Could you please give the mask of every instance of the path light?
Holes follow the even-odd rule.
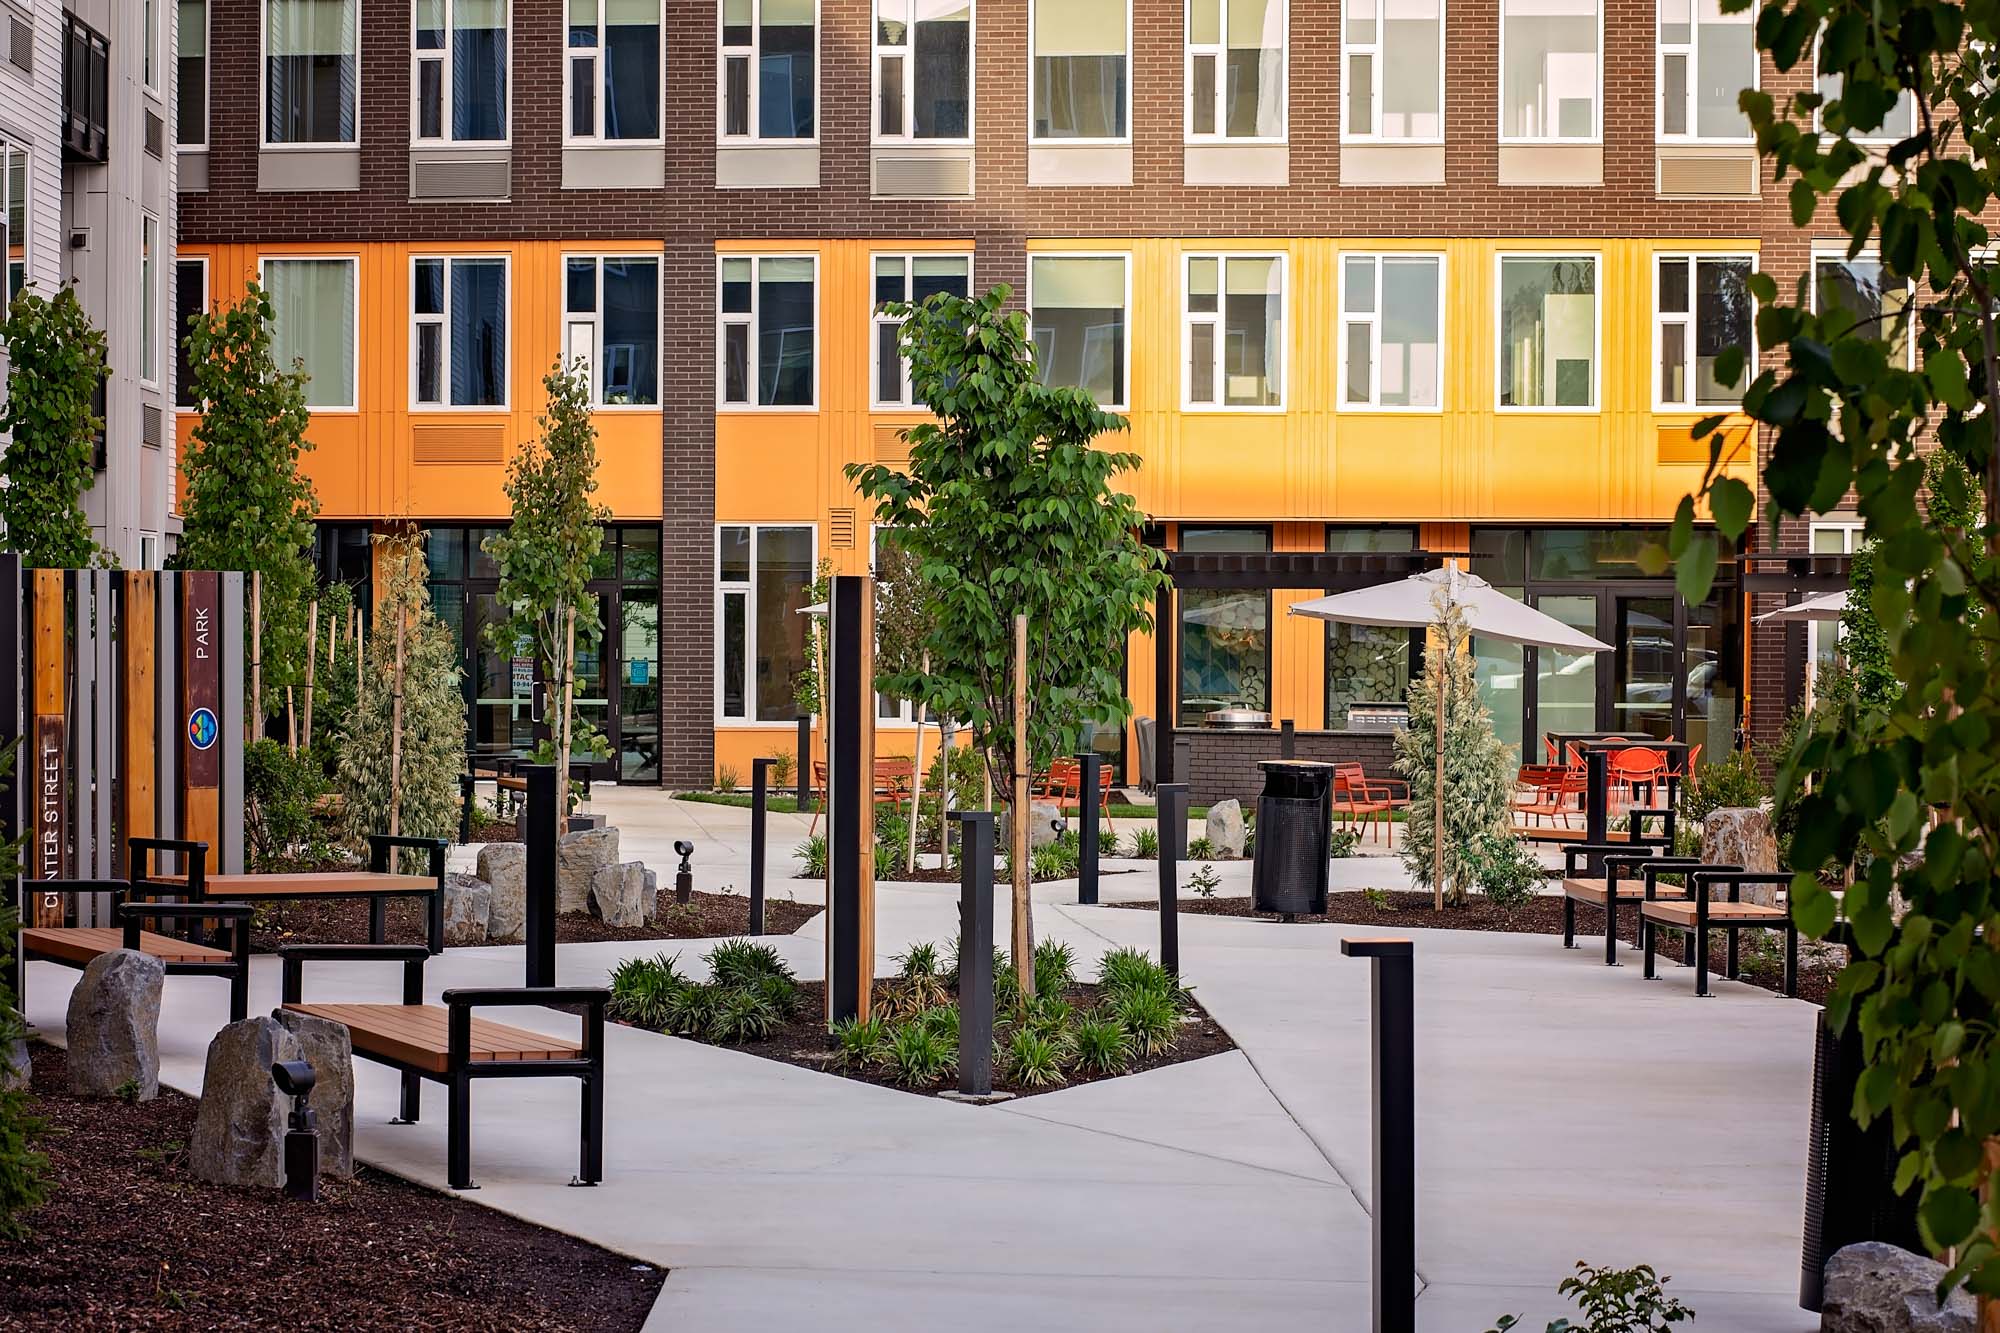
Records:
[[[675,897],[678,904],[685,905],[690,902],[692,890],[692,873],[690,859],[695,848],[691,841],[677,840],[674,844],[674,851],[682,858],[676,873],[675,886]]]
[[[316,1073],[310,1062],[303,1060],[274,1062],[270,1074],[279,1091],[293,1099],[284,1146],[284,1192],[287,1198],[309,1202],[318,1201],[319,1141],[316,1129],[316,1114],[308,1105],[310,1094],[316,1084]]]

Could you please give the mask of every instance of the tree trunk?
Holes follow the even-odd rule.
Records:
[[[561,827],[566,830],[570,806],[568,769],[570,760],[574,702],[574,654],[576,611],[575,606],[567,606],[561,613],[564,630],[564,656],[561,666],[561,695],[559,713],[560,724],[556,740],[558,790],[562,793],[561,808],[563,816]]]
[[[298,718],[296,708],[294,688],[288,684],[285,688],[286,696],[286,720],[288,753],[294,756],[298,753],[299,743]]]
[[[924,730],[924,705],[919,702],[916,707],[915,745],[913,763],[913,777],[906,861],[906,874],[914,874],[918,839],[924,769],[923,760]],[[921,670],[928,675],[930,655],[926,651],[921,658]]]
[[[262,692],[262,640],[261,571],[252,571],[250,577],[251,667],[250,706],[246,711],[246,740],[253,743],[263,732],[264,706]]]
[[[312,733],[315,677],[319,622],[317,598],[309,605],[309,630],[305,672],[302,741],[306,749],[310,750]]]
[[[949,808],[954,787],[950,770],[953,762],[953,735],[948,722],[941,718],[939,723],[941,736],[940,759],[942,778],[936,797],[939,817],[939,838],[938,851],[941,868],[949,865]]]
[[[388,831],[392,837],[400,834],[400,780],[401,774],[405,639],[407,616],[404,608],[397,606],[394,611],[396,618],[393,671],[392,675],[389,822]]]
[[[1028,628],[1026,615],[1017,613],[1014,623],[1014,741],[1012,749],[1012,814],[1010,822],[1012,875],[1012,955],[1023,999],[1034,995],[1030,847],[1029,798],[1032,758],[1028,733]]]

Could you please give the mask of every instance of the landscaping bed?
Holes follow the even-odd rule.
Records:
[[[48,1159],[49,1201],[26,1217],[33,1234],[23,1242],[0,1241],[0,1327],[267,1329],[636,1330],[643,1325],[666,1274],[570,1237],[361,1166],[352,1181],[323,1178],[319,1204],[290,1203],[275,1193],[199,1183],[184,1168],[184,1146],[192,1134],[196,1101],[167,1090],[145,1104],[70,1098],[63,1051],[37,1045],[29,1111],[46,1126],[32,1145]]]
[[[1299,923],[1362,925],[1402,930],[1439,929],[1562,935],[1562,897],[1540,894],[1516,906],[1504,907],[1485,896],[1475,896],[1463,906],[1434,910],[1432,894],[1412,891],[1348,891],[1330,893],[1325,915],[1301,914],[1293,919]],[[1741,980],[1774,992],[1782,991],[1782,937],[1778,932],[1744,930],[1739,937]],[[1844,952],[1801,939],[1798,998],[1823,1005],[1844,962]],[[1279,923],[1279,914],[1254,911],[1249,897],[1181,898],[1180,913],[1251,918]],[[1621,960],[1639,966],[1637,911],[1627,906],[1619,912],[1620,936],[1632,953],[1621,952]],[[1590,937],[1601,955],[1603,914],[1594,907],[1580,905],[1576,913],[1579,938]],[[1662,932],[1658,952],[1663,975],[1679,967],[1682,946],[1678,932]],[[1713,976],[1721,976],[1726,952],[1726,933],[1712,933],[1711,966]],[[1149,900],[1106,904],[1117,908],[1157,912],[1157,904]]]
[[[916,945],[903,957],[900,975],[876,980],[870,1018],[826,1029],[826,988],[821,982],[797,982],[769,947],[738,939],[710,950],[711,983],[692,983],[667,956],[627,959],[612,975],[614,1021],[694,1039],[814,1070],[925,1095],[956,1088],[958,1037],[955,956],[945,963],[934,945]],[[1234,1043],[1192,996],[1142,953],[1121,949],[1108,954],[1094,981],[1078,979],[1069,947],[1045,941],[1037,951],[1035,996],[1023,1005],[1014,975],[996,950],[994,1089],[1022,1097],[1234,1050]]]
[[[637,927],[614,927],[589,914],[571,913],[556,917],[558,943],[718,938],[740,934],[748,927],[748,898],[736,895],[695,892],[687,905],[675,904],[671,890],[662,891],[653,924]],[[279,945],[296,943],[351,944],[368,943],[368,903],[361,901],[324,901],[298,900],[260,904],[253,922],[252,951],[274,952]],[[393,944],[419,944],[428,939],[424,905],[419,900],[403,899],[386,903],[385,941]],[[815,904],[766,897],[765,923],[768,934],[791,934],[823,910]]]

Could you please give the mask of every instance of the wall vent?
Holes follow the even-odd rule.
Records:
[[[412,427],[413,462],[420,464],[496,464],[503,461],[505,449],[505,429],[503,425],[417,424]]]
[[[410,198],[414,200],[504,200],[509,196],[511,181],[511,161],[509,156],[468,158],[457,158],[413,155],[410,162]]]
[[[831,509],[829,515],[828,538],[829,548],[837,550],[855,550],[856,532],[856,512],[852,507]]]
[[[16,68],[32,74],[34,27],[31,19],[10,11],[8,15],[9,31],[9,60]]]
[[[144,445],[156,448],[162,446],[164,435],[164,413],[159,406],[149,403],[142,405],[141,418],[141,440]]]
[[[875,158],[873,192],[878,197],[909,198],[964,198],[973,195],[973,161],[968,152],[957,156],[928,155],[896,156],[880,155]]]
[[[148,153],[158,159],[164,158],[166,128],[163,117],[149,110],[145,116],[145,148]]]
[[[1756,197],[1758,193],[1758,161],[1753,153],[1707,156],[1662,156],[1658,163],[1658,193],[1663,196],[1735,197]]]

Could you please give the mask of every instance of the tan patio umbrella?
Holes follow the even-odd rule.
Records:
[[[1848,604],[1849,590],[1842,589],[1802,600],[1755,617],[1756,622],[1833,621],[1842,619]]]
[[[1527,646],[1546,647],[1574,654],[1611,651],[1612,647],[1492,587],[1487,581],[1451,565],[1385,584],[1332,595],[1292,605],[1290,613],[1342,623],[1391,628],[1436,628],[1450,606],[1457,606],[1471,635]],[[1437,701],[1434,743],[1437,764],[1433,804],[1433,883],[1436,907],[1443,906],[1442,870],[1444,762],[1443,730],[1450,700],[1442,697]]]

